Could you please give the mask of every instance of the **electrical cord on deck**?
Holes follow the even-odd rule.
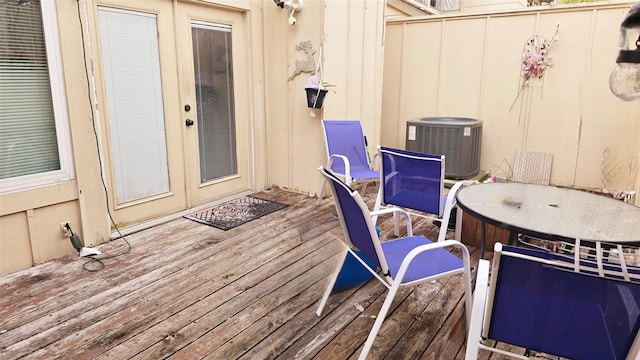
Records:
[[[99,144],[98,134],[96,128],[95,114],[91,94],[91,84],[89,80],[89,73],[86,54],[84,32],[82,18],[79,4],[80,0],[76,0],[81,33],[83,56],[87,86],[87,92],[91,114],[92,127],[96,143],[100,173],[101,182],[103,187],[105,196],[107,211],[111,223],[121,239],[125,242],[127,248],[124,252],[112,255],[99,257],[96,255],[85,256],[90,259],[83,264],[83,269],[90,272],[96,272],[104,269],[105,265],[104,260],[114,258],[129,253],[132,248],[130,244],[125,237],[120,231],[113,218],[109,206],[109,197],[103,170],[102,157]],[[88,266],[93,263],[95,267]]]

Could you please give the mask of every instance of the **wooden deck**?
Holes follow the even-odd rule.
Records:
[[[129,253],[106,260],[104,269],[95,273],[83,270],[84,260],[76,254],[0,277],[0,359],[162,359],[349,359],[357,357],[386,295],[385,288],[376,280],[359,287],[332,295],[321,317],[316,316],[315,311],[329,272],[334,268],[341,247],[338,239],[341,234],[332,200],[326,200],[320,205],[305,195],[276,189],[258,196],[290,204],[286,208],[227,231],[223,231],[182,218],[125,237],[133,248]],[[465,339],[461,277],[456,277],[400,291],[370,353],[370,359],[464,359]],[[125,242],[120,239],[100,246],[104,256],[116,255],[126,250]],[[416,220],[413,232],[434,237],[438,229],[429,222]],[[382,237],[390,237],[394,229],[389,218],[381,218]],[[470,247],[474,264],[479,252]]]

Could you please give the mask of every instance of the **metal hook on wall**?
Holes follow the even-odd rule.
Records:
[[[289,13],[288,23],[291,25],[295,25],[297,19],[293,16],[295,12],[301,11],[303,8],[303,0],[288,0],[284,1],[280,0],[274,0],[274,3],[279,7],[288,11]]]

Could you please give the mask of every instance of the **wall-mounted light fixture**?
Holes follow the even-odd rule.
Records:
[[[638,38],[635,42],[636,50],[629,50],[627,35],[630,29],[636,28],[640,29],[640,1],[629,9],[630,10],[621,24],[620,35],[620,48],[618,57],[616,61],[617,64],[609,79],[609,87],[613,94],[619,98],[628,101],[636,99],[640,99],[640,32]]]
[[[288,0],[284,1],[280,0],[274,0],[275,4],[279,7],[284,9],[289,12],[288,24],[295,25],[297,19],[293,16],[295,12],[301,11],[303,8],[303,0]]]

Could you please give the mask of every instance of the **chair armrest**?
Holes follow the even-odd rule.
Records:
[[[490,261],[481,258],[479,261],[476,279],[475,290],[472,307],[471,322],[466,345],[466,360],[472,360],[477,359],[478,353],[478,346],[481,340],[482,327],[484,320],[484,316],[488,290]]]
[[[457,182],[450,188],[445,201],[445,206],[443,210],[443,214],[438,239],[439,242],[445,239],[448,227],[451,211],[454,208],[456,200],[455,196],[457,192],[462,185],[462,182]],[[456,228],[456,235],[458,232]]]
[[[404,216],[407,223],[407,235],[409,236],[413,236],[412,227],[412,220],[411,222],[410,214],[406,211],[400,208],[396,207],[392,207],[390,208],[384,208],[377,210],[370,211],[370,213],[371,217],[375,217],[376,218],[380,215],[392,213],[400,213]]]
[[[377,152],[375,152],[371,160],[370,165],[370,169],[372,170],[379,171],[379,160],[377,163],[376,161],[380,156],[381,155]],[[378,164],[378,166],[375,165]]]
[[[445,209],[448,206],[453,206],[456,201],[455,195],[459,189],[463,184],[462,182],[456,182],[449,190],[447,196],[445,205]]]
[[[350,170],[350,164],[349,160],[346,156],[338,154],[331,154],[329,157],[327,168],[331,169],[333,162],[336,158],[342,160],[344,164],[345,168],[345,173],[346,181],[345,181],[347,185],[350,185],[351,181]]]
[[[444,248],[453,247],[457,248],[461,251],[463,263],[466,267],[466,271],[470,271],[470,257],[469,252],[466,246],[457,240],[450,239],[439,242],[434,242],[416,247],[407,254],[403,260],[399,268],[398,273],[393,281],[400,280],[401,282],[407,270],[415,258],[420,254],[424,252],[440,248]]]
[[[384,176],[385,183],[391,179],[396,176],[396,175],[400,173],[396,171],[392,171],[390,172]]]

